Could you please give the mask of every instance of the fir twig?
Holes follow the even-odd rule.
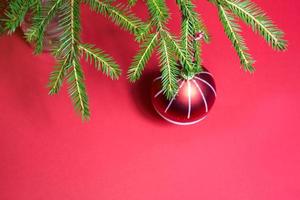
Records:
[[[40,53],[43,49],[43,45],[44,33],[48,25],[56,14],[60,7],[63,1],[61,0],[52,0],[42,7],[41,12],[33,16],[33,23],[31,27],[25,34],[26,38],[29,42],[34,42],[35,40],[36,46],[35,51],[36,53]]]
[[[68,82],[69,84],[69,93],[73,101],[76,110],[81,113],[82,119],[89,119],[90,115],[88,102],[88,98],[86,92],[85,84],[83,83],[84,81],[84,76],[80,65],[77,57],[74,57],[74,59],[72,59],[72,64],[73,68],[69,74]]]
[[[89,111],[88,100],[85,87],[84,80],[84,76],[81,67],[79,63],[80,51],[79,53],[80,35],[81,28],[80,25],[80,15],[79,0],[71,0],[69,1],[63,2],[62,7],[64,11],[60,16],[60,27],[63,31],[60,37],[60,43],[58,48],[55,53],[58,58],[63,59],[67,61],[66,66],[68,66],[69,70],[67,70],[68,74],[69,92],[70,95],[76,110],[80,112],[83,119],[88,119],[90,115]],[[65,70],[61,69],[61,73],[63,74]],[[57,79],[59,80],[58,83],[62,79]]]
[[[118,5],[114,6],[113,6],[108,3],[102,1],[96,0],[84,0],[82,1],[89,5],[92,10],[102,14],[109,17],[113,22],[122,28],[136,35],[137,35],[143,30],[144,26],[143,22],[138,18],[124,5],[120,3]]]
[[[154,33],[156,34],[151,34],[145,39],[143,44],[140,47],[140,49],[136,56],[134,57],[133,62],[128,71],[128,76],[130,81],[133,82],[139,79],[145,66],[150,58],[151,55],[157,43],[158,33]]]
[[[255,32],[259,32],[261,36],[263,36],[266,41],[275,49],[280,50],[285,50],[287,47],[287,42],[283,39],[284,33],[279,29],[277,27],[267,16],[262,9],[261,9],[254,3],[249,0],[224,0],[224,6],[228,7],[231,11],[241,19],[247,24],[252,27],[252,28]]]
[[[193,29],[190,28],[192,23],[190,19],[186,18],[187,19],[183,19],[181,25],[181,45],[185,53],[185,55],[188,59],[192,60],[191,54],[192,46],[192,41],[194,38],[194,33]]]
[[[20,26],[20,25],[23,21],[26,14],[30,6],[30,1],[17,0],[13,0],[9,2],[8,8],[5,13],[6,17],[5,22],[5,28],[8,32],[10,34],[14,32],[15,32],[16,28]]]
[[[240,59],[241,63],[245,70],[252,72],[255,69],[252,67],[253,61],[251,57],[247,52],[248,48],[245,44],[244,40],[240,34],[240,28],[239,26],[230,12],[220,4],[218,4],[219,16],[224,28],[226,34],[232,43]]]
[[[136,41],[140,42],[144,40],[147,34],[149,34],[149,31],[150,33],[152,29],[154,24],[154,20],[150,19],[152,20],[148,20],[150,21],[146,23],[148,24],[145,25],[143,29],[140,33],[136,35]]]
[[[189,60],[193,60],[193,63],[192,63],[197,70],[194,72],[198,72],[201,71],[201,56],[200,58],[201,50],[201,42],[196,39],[197,35],[202,35],[204,41],[209,42],[210,38],[208,31],[201,18],[195,10],[195,7],[193,3],[189,0],[177,0],[177,3],[179,7],[182,14],[181,33],[181,45],[183,46],[185,53],[186,51],[186,56]]]
[[[170,46],[171,48],[175,53],[178,57],[180,61],[183,66],[183,69],[186,74],[187,75],[191,75],[197,72],[200,68],[197,67],[192,64],[192,60],[189,56],[187,57],[186,55],[189,55],[187,51],[181,47],[171,34],[167,31],[163,30],[161,34],[163,35],[162,36]]]
[[[81,53],[81,55],[85,55],[86,62],[87,61],[91,63],[89,64],[94,64],[97,70],[103,70],[101,71],[112,79],[118,79],[121,73],[121,71],[118,65],[110,56],[106,54],[101,50],[94,47],[94,45],[88,44],[80,44],[79,47],[79,49]]]
[[[191,32],[197,33],[200,32],[203,34],[204,41],[209,42],[210,38],[208,31],[202,19],[199,14],[195,11],[195,7],[193,3],[189,0],[176,0],[177,3],[182,13],[184,19],[188,19],[189,21],[189,29],[191,29]]]
[[[137,0],[128,0],[128,4],[131,6],[134,6],[137,2]]]
[[[163,91],[167,98],[171,99],[178,89],[177,78],[179,74],[179,71],[176,65],[176,62],[174,54],[173,54],[169,44],[165,39],[166,38],[162,38],[160,41],[159,55],[162,77],[161,75],[162,85]]]
[[[169,16],[168,11],[168,9],[166,5],[165,4],[164,0],[147,0],[146,2],[150,13],[153,20],[154,23],[155,21],[155,25],[158,25],[158,23],[165,23]]]
[[[64,59],[66,60],[62,60],[58,61],[59,64],[55,66],[54,65],[54,69],[51,73],[49,77],[49,81],[48,85],[49,89],[49,93],[50,95],[57,94],[59,91],[63,83],[66,73],[67,70],[71,68],[71,63],[69,60],[69,58]]]

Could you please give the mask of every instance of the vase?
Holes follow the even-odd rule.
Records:
[[[59,27],[59,15],[55,15],[48,25],[44,31],[43,44],[43,52],[48,52],[52,50],[55,45],[59,40],[59,37],[61,33],[61,29]],[[33,13],[29,11],[27,15],[25,16],[24,20],[21,25],[21,29],[25,34],[32,25],[33,21]],[[46,6],[47,4],[48,3],[52,1],[48,0],[41,0],[42,2],[42,6]],[[30,45],[34,47],[35,46],[34,42],[30,42]],[[47,14],[43,13],[41,14],[45,15]]]

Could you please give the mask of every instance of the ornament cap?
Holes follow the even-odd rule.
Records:
[[[181,72],[181,77],[185,80],[190,80],[194,78],[195,74],[193,73],[189,73]]]

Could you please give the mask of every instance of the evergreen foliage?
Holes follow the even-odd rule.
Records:
[[[129,76],[129,80],[133,82],[134,81],[138,79],[139,79],[142,74],[142,72],[145,67],[145,66],[150,58],[150,57],[153,52],[153,51],[157,44],[158,37],[158,33],[153,33],[155,34],[150,34],[144,41],[141,45],[141,47],[139,51],[136,55],[133,60],[133,62],[128,71]]]
[[[88,119],[90,115],[88,100],[84,79],[84,74],[79,61],[82,56],[89,63],[112,79],[118,79],[121,73],[120,68],[113,58],[94,45],[82,43],[80,36],[81,31],[80,12],[80,4],[86,4],[93,11],[106,17],[121,28],[133,34],[140,47],[128,71],[128,78],[132,83],[140,78],[152,54],[157,50],[160,68],[163,91],[167,98],[171,98],[176,92],[178,88],[178,76],[192,77],[201,71],[201,41],[195,39],[200,35],[206,43],[211,39],[200,15],[196,12],[194,3],[190,0],[175,0],[178,6],[182,16],[180,37],[176,37],[168,30],[167,25],[170,15],[168,7],[164,0],[145,0],[150,16],[146,23],[135,15],[130,8],[136,4],[138,0],[128,0],[128,5],[108,0],[48,0],[42,3],[42,0],[10,0],[4,14],[0,21],[0,32],[13,33],[20,25],[28,14],[32,15],[32,24],[25,34],[26,39],[35,44],[35,53],[43,52],[44,32],[55,16],[58,16],[60,33],[59,40],[52,50],[57,62],[49,78],[49,95],[58,93],[64,81],[67,80],[69,93],[75,108],[79,112],[83,119]],[[224,28],[225,33],[231,42],[240,59],[241,64],[245,70],[252,72],[254,62],[249,53],[241,32],[238,19],[250,26],[254,32],[259,33],[271,47],[277,50],[285,50],[287,46],[283,33],[258,6],[249,0],[208,0],[217,7],[220,20]]]
[[[136,35],[138,35],[143,30],[144,26],[145,26],[143,22],[132,13],[127,6],[120,3],[115,6],[113,6],[109,3],[105,1],[95,0],[83,0],[83,2],[89,5],[91,9],[92,10],[105,16],[112,20],[114,23],[118,25],[122,28]]]
[[[254,69],[252,66],[253,62],[252,58],[250,56],[247,51],[248,49],[246,45],[245,44],[244,40],[240,34],[240,27],[236,22],[234,18],[231,13],[227,12],[229,11],[221,5],[218,5],[219,15],[221,21],[224,27],[225,31],[226,34],[231,41],[237,53],[240,58],[241,63],[245,70],[253,71]]]
[[[254,32],[258,32],[266,41],[273,48],[281,51],[287,49],[287,42],[283,38],[283,32],[279,29],[277,27],[258,6],[249,0],[209,0],[217,6],[219,13],[219,17],[221,22],[224,27],[225,32],[228,37],[232,43],[240,59],[241,64],[245,70],[251,72],[255,69],[252,66],[254,62],[249,53],[243,38],[241,35],[241,30],[236,18],[237,17],[251,27]]]
[[[120,27],[136,35],[140,34],[146,25],[138,18],[123,4],[113,5],[109,1],[91,0],[50,0],[43,2],[40,0],[11,0],[6,10],[4,20],[4,29],[9,33],[13,33],[16,29],[24,20],[26,14],[32,15],[32,23],[30,28],[26,31],[25,36],[28,41],[35,43],[35,53],[40,53],[43,49],[44,34],[47,27],[51,22],[55,16],[58,16],[60,33],[59,40],[52,52],[57,59],[57,63],[50,75],[48,86],[50,95],[58,93],[65,79],[67,79],[69,93],[75,108],[81,115],[83,119],[88,119],[90,115],[88,103],[88,99],[84,82],[84,75],[79,61],[82,56],[86,57],[86,61],[94,65],[96,69],[101,71],[112,79],[116,79],[120,76],[121,72],[117,63],[107,54],[93,45],[81,43],[80,34],[81,30],[80,19],[80,4],[84,3],[90,6],[91,10],[95,11],[102,14],[107,17]]]
[[[169,18],[169,12],[164,0],[147,0],[146,3],[151,16],[151,18],[145,31],[136,38],[141,42],[139,51],[135,57],[131,66],[129,69],[128,74],[129,79],[133,82],[140,78],[142,72],[152,53],[155,46],[158,46],[158,52],[162,76],[161,77],[164,94],[165,94],[167,98],[171,98],[176,93],[178,86],[177,79],[180,71],[189,77],[201,71],[200,62],[200,49],[197,44],[197,49],[193,50],[195,39],[194,41],[195,34],[201,31],[204,33],[206,40],[208,40],[207,30],[203,24],[199,19],[198,15],[194,10],[194,6],[189,0],[176,0],[181,10],[183,18],[181,42],[169,32],[166,26]],[[148,32],[152,32],[149,37],[144,37]],[[177,59],[180,63],[182,69],[179,69]],[[193,61],[196,54],[196,62]],[[155,39],[155,44],[153,39]]]
[[[32,25],[29,29],[25,34],[26,38],[29,42],[35,42],[36,44],[35,52],[37,53],[41,53],[43,46],[44,33],[46,28],[56,14],[60,7],[62,6],[63,0],[58,0],[56,1],[49,1],[46,5],[42,7],[40,1],[36,1],[34,5],[36,6],[36,11],[34,16],[32,20],[33,21]]]
[[[20,26],[24,19],[26,14],[30,7],[30,3],[29,1],[19,0],[11,0],[9,4],[7,9],[5,13],[6,16],[5,21],[5,26],[6,32],[7,30],[9,34],[13,33],[16,29],[16,28]]]
[[[85,55],[85,60],[91,64],[95,64],[94,65],[97,70],[102,70],[103,73],[108,76],[112,79],[118,79],[121,73],[121,70],[120,70],[118,65],[109,55],[105,54],[102,50],[98,49],[93,45],[89,44],[80,44],[79,47],[79,49],[81,53],[81,55]]]
[[[262,9],[260,9],[257,5],[252,2],[248,0],[224,0],[223,4],[227,7],[237,16],[247,24],[252,27],[253,31],[258,32],[262,35],[267,42],[275,49],[279,50],[283,50],[286,49],[287,45],[286,41],[283,38],[283,32],[279,29],[276,26],[267,16]]]

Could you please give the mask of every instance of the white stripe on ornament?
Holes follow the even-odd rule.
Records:
[[[188,88],[188,114],[187,118],[189,119],[190,118],[191,110],[191,89],[190,80],[187,80]]]
[[[216,98],[217,94],[213,86],[206,81],[196,76],[195,78],[200,81],[201,81],[209,86],[212,90]]]
[[[164,112],[166,113],[170,107],[173,102],[179,91],[182,87],[185,81],[183,80],[176,92],[172,98]]]
[[[203,71],[198,74],[207,74],[211,76],[212,78],[213,76],[211,73],[204,71]]]
[[[203,120],[207,117],[206,115],[203,117],[197,120],[189,122],[178,122],[170,119],[161,114],[158,110],[154,107],[156,111],[162,118],[171,123],[177,125],[184,125],[182,126],[188,125],[192,125],[197,123]]]
[[[160,90],[160,91],[156,93],[154,97],[157,98],[163,91],[163,89]],[[159,80],[157,79],[162,77],[157,77],[159,78],[154,79],[154,81]],[[177,80],[177,82],[181,81],[179,80],[181,79]]]
[[[163,91],[163,89],[162,89],[158,92],[157,93],[154,97],[157,98]]]
[[[204,101],[206,112],[208,112],[208,107],[206,99],[202,91],[202,90],[198,84],[194,79],[193,82],[195,84],[199,91]]]
[[[152,81],[154,82],[162,78],[160,77],[162,76],[160,76],[156,78]]]

